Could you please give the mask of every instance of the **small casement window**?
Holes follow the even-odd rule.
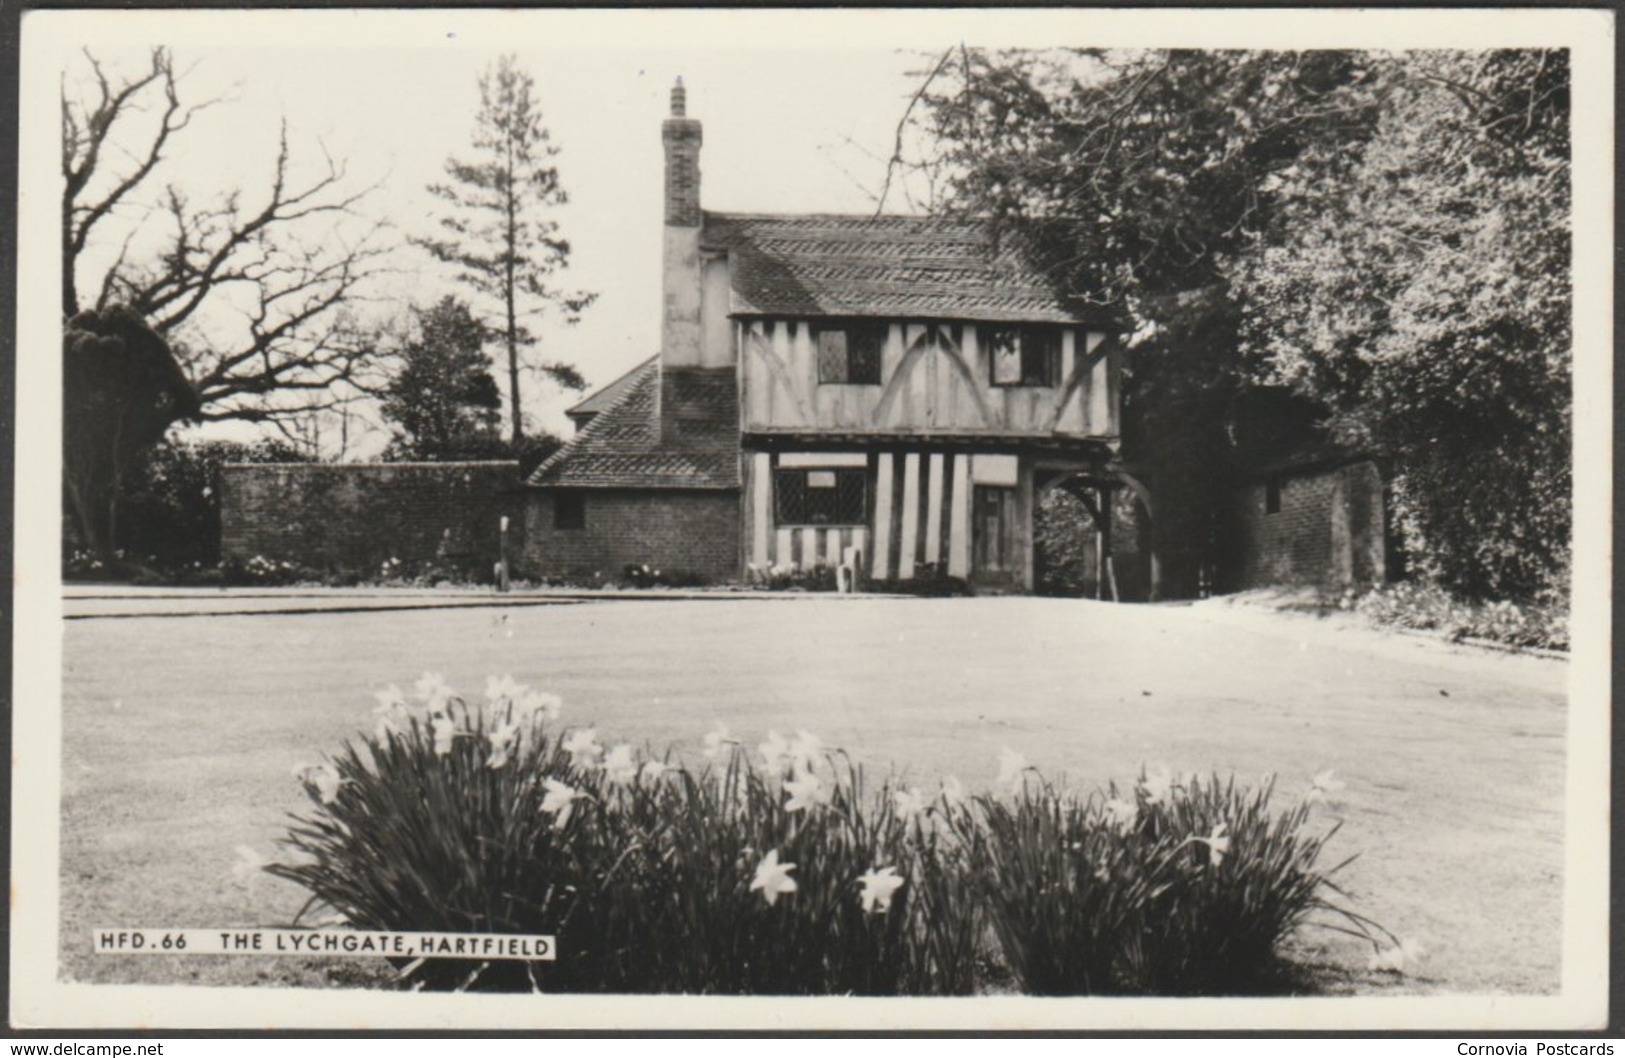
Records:
[[[997,386],[1055,386],[1058,381],[1060,353],[1060,335],[1058,327],[1025,326],[991,329],[989,337],[992,383]]]
[[[881,380],[881,360],[886,334],[884,325],[852,323],[835,326],[819,326],[815,332],[819,383],[826,384],[879,385]]]
[[[1278,514],[1281,509],[1282,479],[1279,475],[1266,479],[1264,491],[1265,514]]]
[[[585,528],[585,499],[582,495],[573,493],[557,493],[554,498],[553,525],[556,530],[578,530]]]
[[[775,470],[775,512],[778,525],[862,525],[866,523],[866,472],[861,468],[800,469],[802,468]]]

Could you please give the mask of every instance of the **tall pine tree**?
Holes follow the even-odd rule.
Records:
[[[440,219],[441,237],[418,240],[438,260],[456,266],[458,279],[476,293],[483,328],[505,346],[512,442],[518,447],[524,434],[520,377],[522,367],[534,369],[567,389],[582,389],[585,383],[578,371],[565,362],[527,359],[521,351],[537,345],[537,335],[527,324],[551,312],[572,324],[597,295],[558,289],[556,275],[567,266],[571,248],[553,214],[568,201],[554,159],[559,152],[545,125],[531,74],[518,67],[514,55],[505,55],[479,77],[480,104],[472,140],[475,160],[447,159],[447,182],[431,185],[428,190],[448,207]]]

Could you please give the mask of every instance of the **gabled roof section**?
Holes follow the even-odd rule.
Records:
[[[663,439],[660,418],[661,373],[658,359],[652,359],[615,384],[622,391],[605,405],[570,443],[540,465],[526,482],[532,486],[596,488],[729,489],[739,488],[737,394],[732,386],[711,384],[681,388],[689,397],[683,406],[688,410],[675,437]]]
[[[643,370],[659,358],[655,357],[638,365],[617,379],[599,389],[563,413],[580,427],[587,421],[614,404],[633,386]]]
[[[922,318],[1023,322],[1108,322],[1107,315],[1066,297],[1010,244],[996,247],[985,224],[978,221],[916,216],[731,214],[706,212],[701,248],[731,252],[735,315]]]

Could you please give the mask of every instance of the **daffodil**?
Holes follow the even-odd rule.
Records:
[[[1221,821],[1209,835],[1192,837],[1190,841],[1201,843],[1207,845],[1210,855],[1210,863],[1216,868],[1222,865],[1223,858],[1229,852],[1231,840],[1227,833],[1228,829],[1228,824]]]
[[[753,881],[749,887],[750,891],[760,891],[768,906],[774,905],[781,894],[794,893],[797,889],[797,882],[788,875],[796,868],[795,864],[779,862],[777,849],[771,851],[761,860],[756,869]]]
[[[824,748],[821,738],[805,730],[800,730],[790,743],[787,752],[793,764],[809,772],[824,756]]]
[[[1125,832],[1132,828],[1138,820],[1139,808],[1137,803],[1114,797],[1105,802],[1103,808],[1106,819],[1115,831]]]
[[[946,807],[957,807],[964,804],[967,798],[966,790],[961,780],[954,776],[950,776],[942,781],[940,796]]]
[[[595,766],[603,750],[596,740],[596,728],[586,728],[571,732],[562,742],[562,748],[571,755],[573,763],[580,767]]]
[[[379,713],[374,732],[376,741],[382,743],[387,741],[390,736],[401,733],[405,730],[405,722],[407,714],[404,706],[397,704],[384,709],[374,711]]]
[[[1368,963],[1368,968],[1373,971],[1397,974],[1404,974],[1422,959],[1426,953],[1426,948],[1419,940],[1407,938],[1390,947],[1381,949],[1374,953]]]
[[[617,744],[609,753],[602,764],[607,779],[612,783],[619,785],[630,783],[638,774],[638,766],[635,760],[632,747],[628,744]]]
[[[816,775],[809,771],[798,772],[790,781],[784,783],[784,790],[789,795],[784,808],[789,812],[797,812],[828,803],[833,794]]]
[[[425,702],[433,712],[439,712],[443,710],[447,702],[455,693],[439,673],[425,672],[414,684],[415,691],[419,698]]]
[[[373,694],[378,703],[373,711],[375,715],[387,714],[405,706],[406,698],[398,685],[392,684]]]
[[[318,797],[322,804],[333,804],[343,781],[337,771],[332,765],[325,763],[301,767],[295,772],[303,783],[316,789]]]
[[[655,760],[649,760],[644,763],[639,774],[645,782],[656,782],[668,772],[672,770],[671,766],[663,761]]]
[[[516,746],[520,727],[516,723],[509,721],[495,726],[487,733],[491,749],[487,764],[488,768],[499,769],[507,764]]]
[[[247,885],[255,879],[267,864],[264,858],[252,847],[239,844],[236,848],[237,858],[232,869],[232,875],[235,882],[240,885]]]
[[[925,799],[917,790],[910,788],[897,789],[893,794],[893,802],[896,813],[899,817],[906,820],[918,815],[924,811],[926,807]]]
[[[728,727],[724,724],[719,722],[714,729],[707,733],[703,738],[703,752],[706,757],[714,761],[721,757],[726,751],[725,747],[737,744]]]
[[[998,785],[1010,788],[1014,792],[1020,791],[1028,765],[1024,756],[1007,747],[1001,751],[999,758],[999,771],[996,781]]]
[[[505,699],[511,702],[515,702],[527,692],[528,688],[516,682],[511,675],[505,674],[499,677],[488,676],[486,682],[485,695],[488,700],[494,703]]]
[[[1346,784],[1335,778],[1335,769],[1328,769],[1317,774],[1313,777],[1310,791],[1306,799],[1309,803],[1324,802],[1335,804],[1337,800],[1335,795],[1345,788]]]
[[[904,880],[898,876],[894,867],[888,866],[869,870],[859,877],[856,884],[860,887],[860,899],[863,911],[867,914],[876,912],[883,913],[889,911],[893,897],[897,890],[903,886]]]
[[[430,718],[430,727],[434,742],[434,750],[437,756],[444,757],[450,753],[453,745],[453,741],[457,735],[457,723],[452,717],[445,715],[435,715]]]
[[[1174,781],[1172,774],[1166,767],[1159,767],[1156,772],[1142,775],[1138,783],[1138,787],[1144,797],[1147,804],[1155,805],[1167,802],[1170,797]]]
[[[540,717],[550,723],[557,722],[562,713],[563,701],[559,696],[547,692],[527,691],[514,699],[512,706],[515,718],[523,722]]]
[[[789,743],[776,731],[770,731],[765,741],[759,744],[758,749],[762,756],[764,769],[773,775],[782,775],[789,767],[792,761],[789,751]]]
[[[545,792],[540,809],[542,813],[555,816],[554,829],[561,829],[565,826],[572,810],[574,801],[580,796],[579,791],[562,782],[550,778],[542,780]]]

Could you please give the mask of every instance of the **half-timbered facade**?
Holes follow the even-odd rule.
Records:
[[[892,582],[940,572],[985,588],[1029,589],[1034,583],[1032,525],[1038,490],[1061,483],[1101,499],[1117,485],[1120,353],[1112,322],[1063,297],[1011,247],[998,245],[982,223],[928,217],[734,214],[703,211],[699,199],[700,124],[686,116],[681,84],[664,127],[667,183],[661,356],[579,406],[580,435],[531,477],[539,498],[526,532],[533,559],[545,569],[578,542],[560,541],[552,524],[579,524],[588,537],[594,501],[610,510],[614,494],[658,486],[674,504],[686,491],[726,492],[737,507],[737,570],[834,566],[857,556],[871,579]],[[651,559],[683,569],[683,543],[656,505],[646,511]],[[655,482],[637,468],[678,465],[694,450],[715,458],[724,437],[735,464],[725,472],[710,464],[693,483],[668,473]],[[549,525],[545,507],[562,495],[571,514]],[[640,411],[627,412],[627,394],[644,393]],[[625,527],[604,524],[602,534],[624,534]],[[618,481],[617,458],[630,470]]]

